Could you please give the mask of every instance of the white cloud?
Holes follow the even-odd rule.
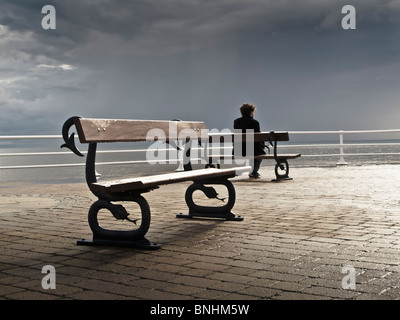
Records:
[[[76,70],[78,68],[74,66],[69,64],[54,65],[42,64],[41,64],[36,66],[38,68],[58,69],[66,71]]]

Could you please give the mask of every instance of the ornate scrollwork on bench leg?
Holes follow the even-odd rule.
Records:
[[[135,202],[139,205],[141,212],[141,219],[133,220],[128,218],[129,214],[123,206],[111,203],[110,201],[104,199],[100,199],[93,203],[89,210],[88,219],[89,225],[93,233],[93,239],[89,240],[83,239],[78,241],[77,244],[82,245],[101,245],[124,246],[133,247],[152,250],[159,249],[161,245],[151,243],[144,237],[148,230],[150,225],[150,208],[145,198],[140,195],[137,195],[121,199],[118,201],[130,201]],[[120,230],[114,230],[104,229],[100,224],[98,220],[98,212],[103,209],[109,210],[117,220],[126,220],[138,226],[130,231]]]
[[[187,188],[185,195],[185,200],[187,205],[189,209],[189,214],[186,215],[182,214],[177,215],[178,218],[191,218],[195,217],[210,218],[214,218],[227,220],[234,221],[242,221],[244,217],[237,216],[233,213],[231,211],[234,205],[236,199],[236,195],[234,187],[232,183],[228,180],[213,180],[209,181],[195,182]],[[214,188],[205,186],[207,184],[216,184],[223,185],[227,188],[228,192],[228,201],[225,205],[221,206],[206,206],[198,205],[194,202],[193,197],[193,193],[198,190],[202,191],[209,199],[217,199],[222,201],[226,200],[218,198],[218,194]]]
[[[278,160],[280,161],[276,163],[275,167],[275,171],[276,179],[272,180],[274,181],[287,180],[291,180],[294,178],[289,177],[289,165],[287,160],[285,159],[283,160]]]

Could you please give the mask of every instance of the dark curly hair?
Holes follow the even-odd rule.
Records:
[[[257,109],[256,108],[253,104],[247,103],[243,104],[242,104],[240,108],[240,113],[241,111],[242,116],[250,116],[253,111]]]

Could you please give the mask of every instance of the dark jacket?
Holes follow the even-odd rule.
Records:
[[[240,128],[244,134],[248,128],[254,130],[254,132],[260,132],[260,126],[259,122],[250,116],[243,116],[243,117],[235,119],[234,122],[234,129],[236,130],[240,130]],[[259,155],[266,154],[265,150],[264,149],[264,143],[262,142],[254,142],[254,155]],[[246,144],[244,141],[242,144],[242,156],[246,156]]]

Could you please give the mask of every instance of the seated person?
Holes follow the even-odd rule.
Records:
[[[234,120],[234,129],[241,129],[242,133],[246,133],[246,129],[251,129],[255,132],[260,132],[260,125],[258,121],[254,119],[254,115],[257,108],[252,104],[246,103],[240,107],[240,110],[242,117],[238,118]],[[261,159],[254,159],[253,170],[249,175],[249,177],[257,179],[262,177],[258,172],[262,161]],[[254,155],[261,155],[266,154],[264,149],[265,147],[263,142],[254,142]],[[242,144],[242,156],[246,156],[246,144],[244,141]]]

